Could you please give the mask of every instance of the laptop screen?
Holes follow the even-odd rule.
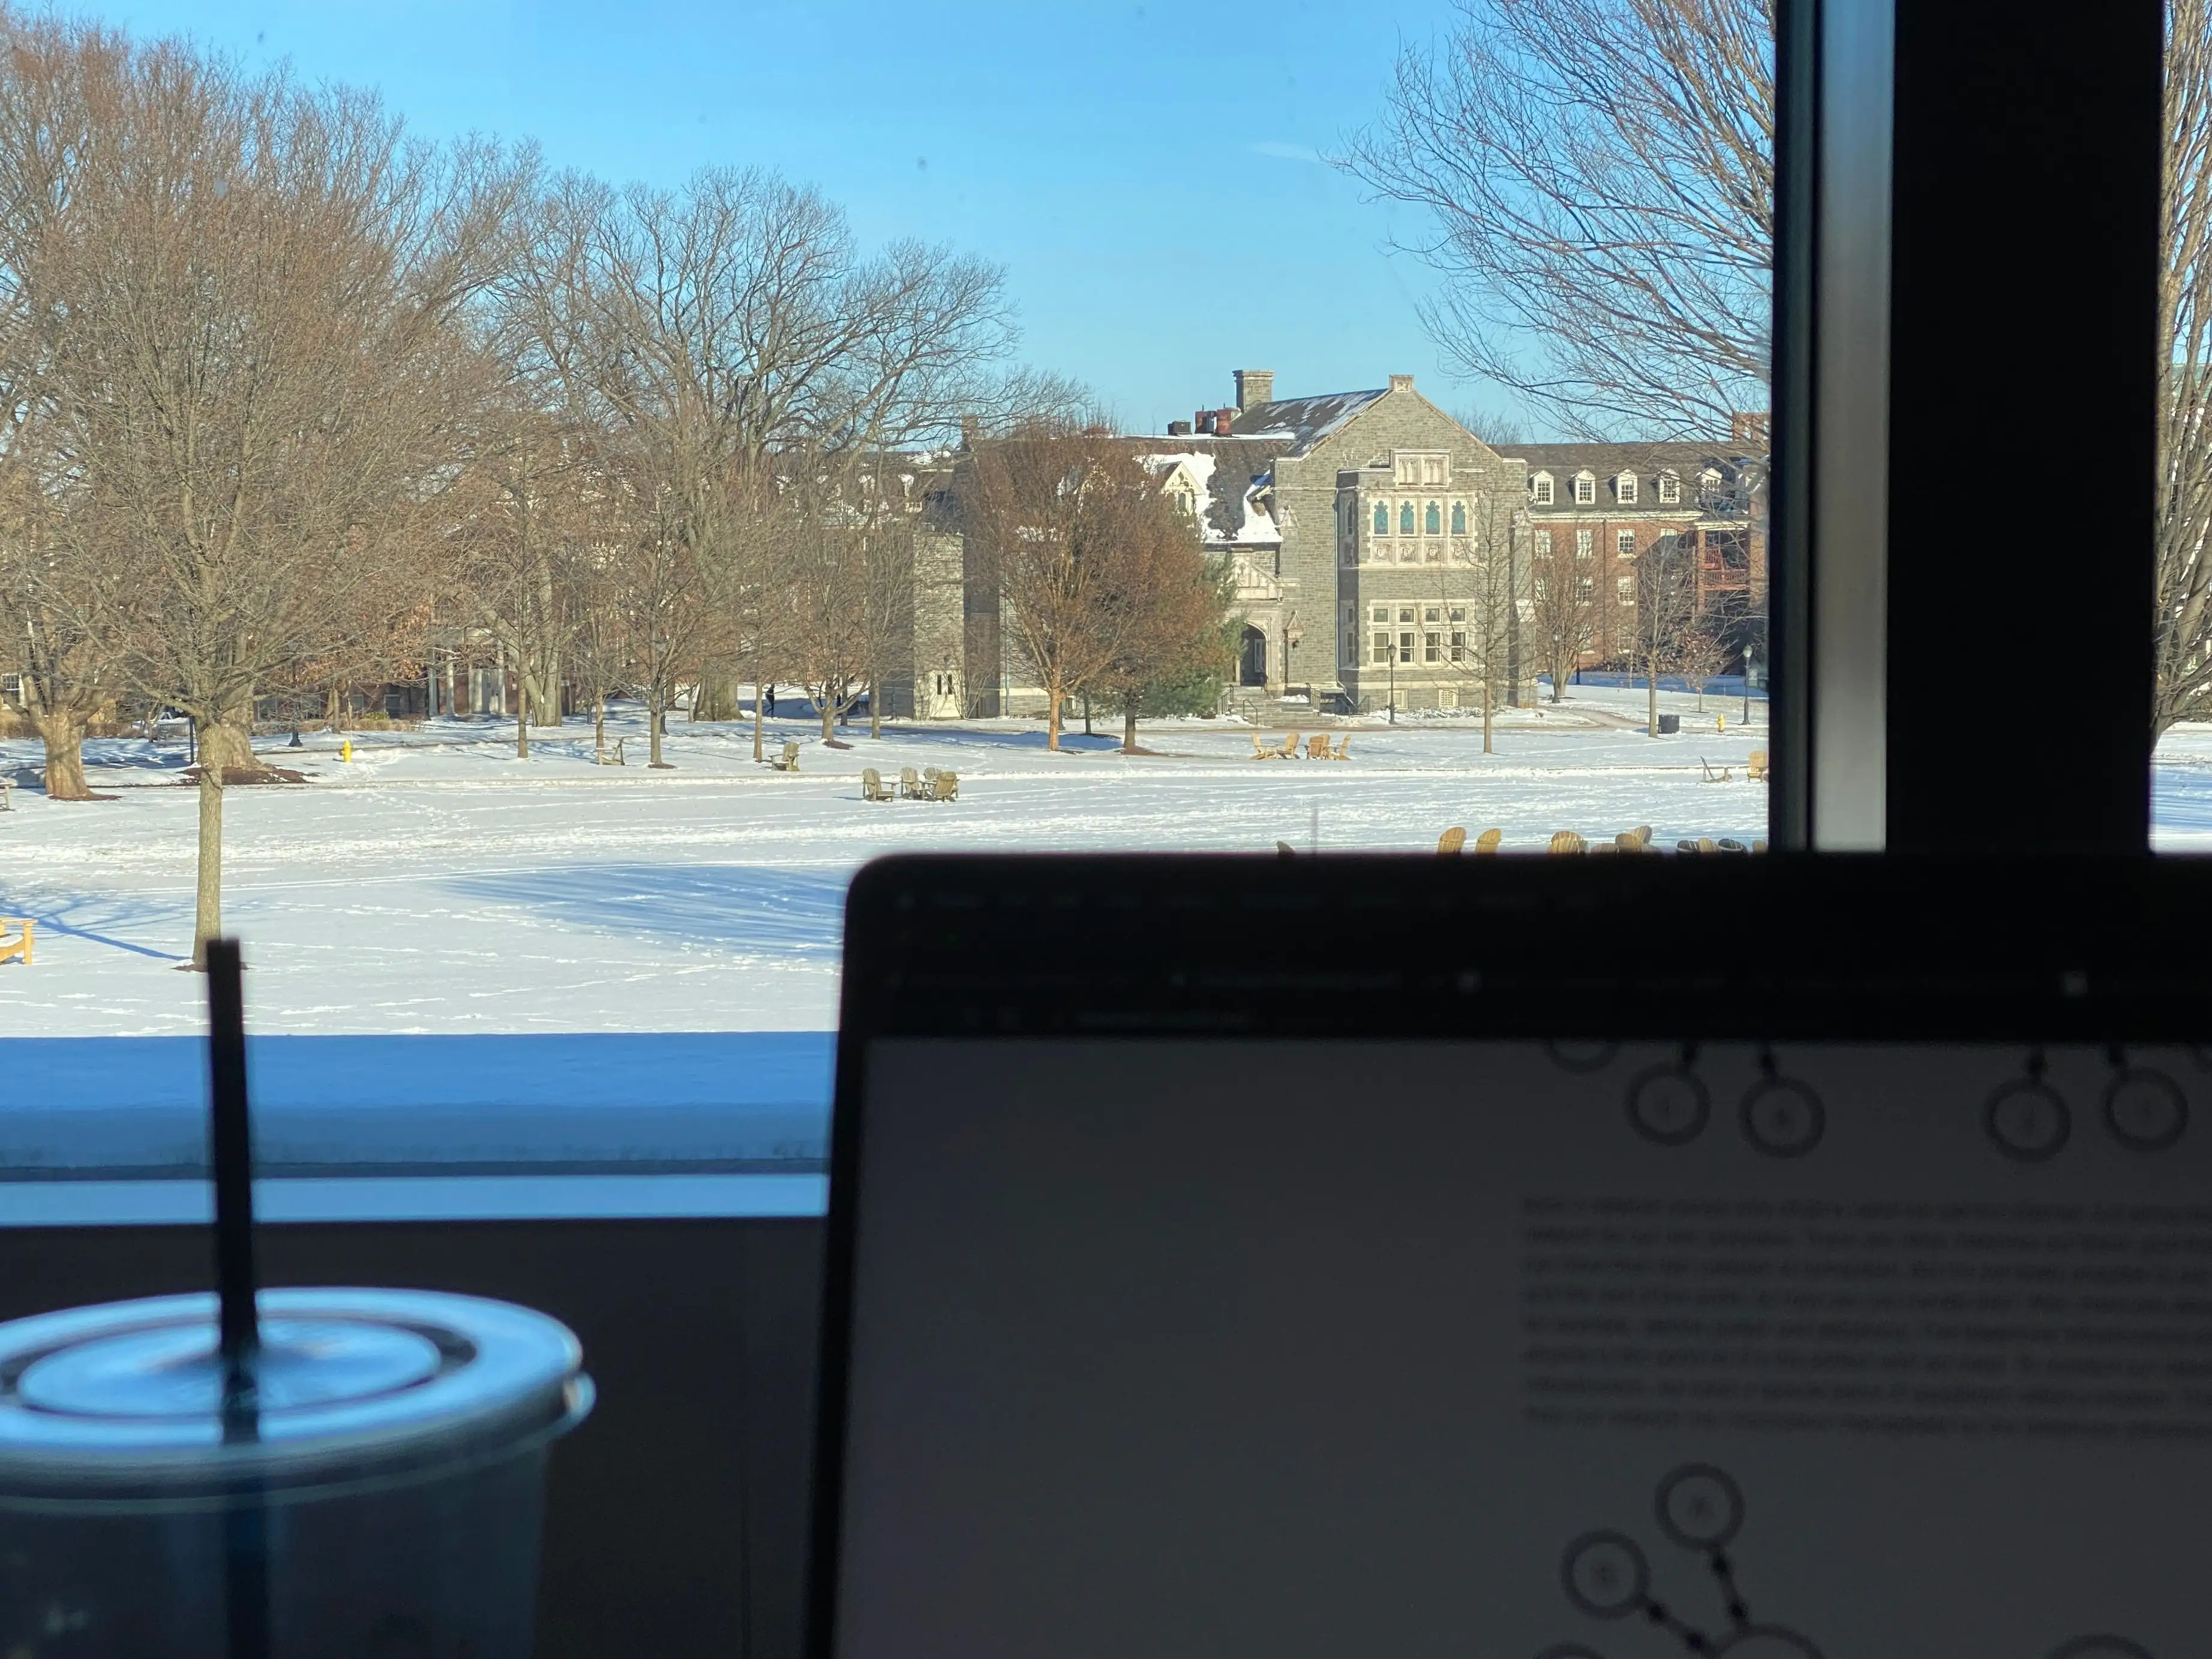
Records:
[[[2178,1659],[2203,1651],[2203,1548],[2212,1517],[2212,1081],[2203,1051],[2175,1042],[1836,1036],[1769,1006],[1774,1038],[1746,1036],[1739,984],[1707,985],[1706,1041],[1323,1030],[1316,999],[1261,976],[1206,1006],[1289,1005],[1250,1033],[1120,1035],[1113,985],[1097,977],[1099,1018],[1038,1033],[1010,973],[1002,1025],[956,962],[940,1012],[848,1029],[841,1085],[842,1233],[833,1240],[833,1401],[815,1652],[846,1659],[1257,1655],[1613,1659],[1726,1653],[1738,1659]]]
[[[2025,1052],[1984,1046],[1556,1049],[1544,1044],[919,1041],[873,1045],[854,1285],[838,1651],[850,1659],[997,1655],[1606,1655],[2180,1656],[2203,1641],[2202,1547],[2212,1493],[2212,1190],[2203,1146],[2204,1074],[2187,1053]]]

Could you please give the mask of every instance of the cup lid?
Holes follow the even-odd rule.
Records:
[[[517,1435],[572,1425],[591,1404],[577,1339],[552,1317],[501,1301],[438,1292],[353,1288],[264,1290],[258,1297],[262,1338],[257,1437],[225,1441],[216,1296],[206,1292],[77,1308],[0,1324],[0,1495],[95,1493],[147,1483],[162,1490],[368,1477],[506,1445]]]

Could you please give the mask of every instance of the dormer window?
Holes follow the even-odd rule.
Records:
[[[1554,504],[1554,481],[1550,474],[1540,472],[1532,476],[1530,482],[1533,502],[1536,506],[1548,507]]]
[[[1596,481],[1594,474],[1583,471],[1574,478],[1574,501],[1577,505],[1594,505],[1596,499]]]
[[[1677,475],[1670,471],[1660,473],[1656,483],[1658,501],[1662,504],[1678,504],[1680,500],[1680,481]]]
[[[1616,499],[1619,503],[1624,505],[1636,505],[1638,499],[1638,479],[1634,473],[1624,472],[1616,478]]]

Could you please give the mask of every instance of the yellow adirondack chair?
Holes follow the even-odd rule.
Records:
[[[1467,840],[1467,832],[1464,827],[1454,826],[1446,830],[1439,838],[1437,851],[1439,854],[1453,855],[1462,854]]]
[[[1474,850],[1479,854],[1489,855],[1497,854],[1502,843],[1502,830],[1496,827],[1484,830],[1476,840]]]
[[[1250,734],[1253,749],[1252,759],[1264,759],[1276,757],[1277,752],[1273,747],[1265,743],[1258,733],[1255,732]]]
[[[1745,766],[1747,779],[1754,781],[1765,781],[1768,776],[1768,750],[1760,750],[1752,751],[1747,759]]]
[[[878,771],[872,768],[864,769],[862,775],[862,799],[870,801],[890,801],[896,799],[894,793],[884,785]]]
[[[0,929],[13,928],[17,931],[12,939],[0,932],[0,963],[19,958],[26,967],[33,965],[35,923],[32,918],[0,916]]]
[[[1329,752],[1328,757],[1334,760],[1341,761],[1348,758],[1348,748],[1351,734],[1347,732],[1338,740],[1334,749]]]
[[[1310,739],[1306,750],[1306,757],[1311,759],[1331,759],[1330,746],[1325,734],[1316,733]]]
[[[1554,833],[1551,838],[1547,851],[1554,854],[1581,854],[1587,852],[1589,843],[1578,834],[1570,830],[1561,830]]]

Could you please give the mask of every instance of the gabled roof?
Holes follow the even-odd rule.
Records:
[[[1231,429],[1233,436],[1279,440],[1284,443],[1281,453],[1301,456],[1371,404],[1387,395],[1386,388],[1273,401],[1254,406],[1236,417]]]

